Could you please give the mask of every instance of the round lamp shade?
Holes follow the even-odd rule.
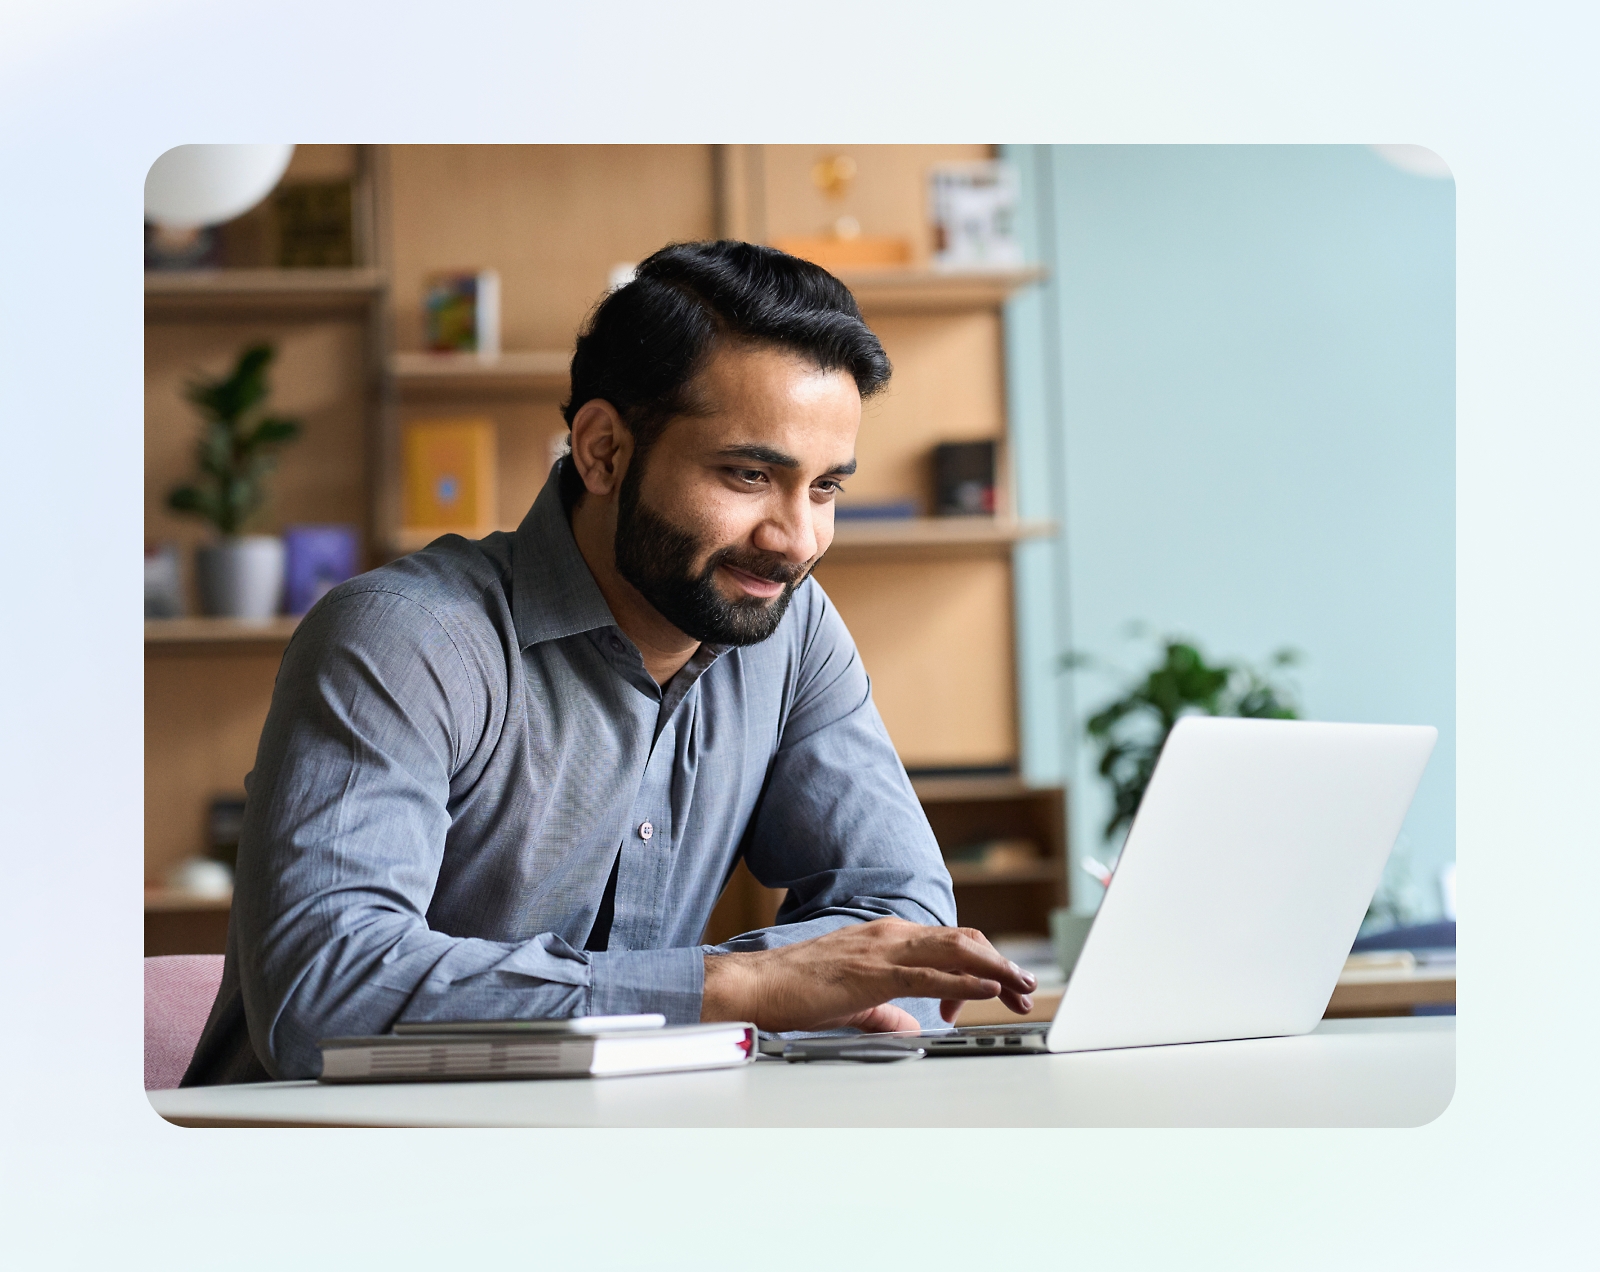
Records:
[[[286,170],[295,146],[275,144],[209,145],[181,145],[162,154],[150,168],[145,184],[145,216],[152,222],[175,230],[224,223],[255,206],[270,193]]]

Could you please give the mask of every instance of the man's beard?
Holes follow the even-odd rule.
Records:
[[[811,564],[795,567],[772,555],[729,547],[714,551],[698,574],[690,574],[702,545],[689,533],[667,521],[641,502],[640,488],[644,457],[636,455],[625,476],[619,498],[614,554],[617,570],[662,616],[691,638],[708,643],[741,646],[754,644],[769,638],[780,624],[796,586],[805,579]],[[731,602],[718,590],[714,573],[724,564],[760,578],[785,584],[782,592],[771,600],[747,595]]]

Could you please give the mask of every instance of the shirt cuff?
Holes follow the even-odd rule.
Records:
[[[669,1025],[693,1024],[700,1021],[704,982],[704,954],[699,946],[680,949],[596,951],[589,954],[591,973],[588,1007],[588,1015],[618,1015],[662,1013]]]

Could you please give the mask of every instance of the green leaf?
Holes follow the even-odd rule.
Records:
[[[245,444],[251,448],[284,443],[295,439],[300,435],[301,427],[300,423],[293,419],[278,417],[269,417],[261,420]]]

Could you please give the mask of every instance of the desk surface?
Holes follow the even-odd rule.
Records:
[[[1068,1054],[924,1060],[882,1065],[757,1063],[735,1069],[608,1079],[324,1086],[301,1082],[149,1092],[158,1114],[180,1125],[509,1126],[977,1126],[1418,1126],[1433,1120],[1449,1104],[1454,1088],[1454,1019],[1446,1017],[1327,1020],[1307,1036]]]

